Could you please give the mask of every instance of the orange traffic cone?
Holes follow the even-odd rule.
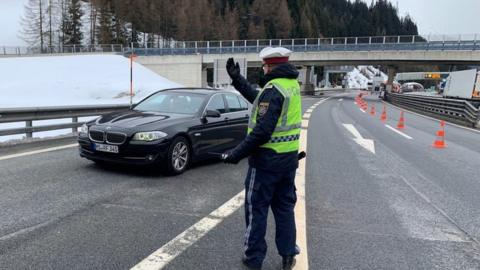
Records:
[[[384,104],[383,108],[383,112],[382,112],[380,120],[384,122],[385,122],[387,118],[386,107]]]
[[[372,105],[371,108],[370,114],[373,116],[375,116],[376,112],[375,111],[375,105]]]
[[[405,128],[405,124],[404,113],[402,110],[401,113],[399,121],[397,125],[397,129],[403,129]]]
[[[445,138],[445,123],[443,120],[440,122],[441,130],[437,131],[436,134],[437,137],[433,144],[433,147],[441,149],[446,147]]]

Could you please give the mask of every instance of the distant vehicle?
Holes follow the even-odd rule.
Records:
[[[373,89],[373,82],[372,81],[368,81],[367,85],[367,89],[368,91],[372,91]]]
[[[460,71],[450,73],[449,77],[447,77],[445,86],[443,90],[443,96],[449,98],[474,99],[480,99],[480,73],[475,69],[470,70]]]
[[[118,163],[144,165],[151,165],[164,168],[171,174],[179,174],[184,172],[192,161],[217,157],[221,153],[238,145],[246,136],[249,114],[251,105],[238,94],[230,91],[189,88],[180,88],[159,91],[147,97],[130,110],[111,113],[100,117],[83,125],[79,133],[80,156],[99,163]]]
[[[409,82],[401,85],[399,93],[417,92],[423,92],[425,91],[424,86],[419,83],[413,82]]]
[[[373,91],[377,92],[381,90],[381,85],[384,84],[385,84],[385,82],[382,76],[378,75],[376,75],[373,79],[372,83],[372,87]]]

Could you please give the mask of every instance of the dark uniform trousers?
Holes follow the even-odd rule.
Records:
[[[272,172],[250,167],[249,168],[245,183],[246,196],[245,199],[245,215],[247,228],[245,234],[245,239],[244,246],[246,259],[252,265],[261,265],[266,255],[267,245],[265,240],[268,212],[270,205],[274,216],[276,227],[276,233],[275,240],[278,251],[281,256],[295,255],[299,253],[296,247],[296,233],[294,212],[294,208],[297,198],[294,182],[296,170],[284,172]]]

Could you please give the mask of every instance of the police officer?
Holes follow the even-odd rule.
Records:
[[[275,239],[278,252],[282,257],[282,269],[291,269],[295,262],[294,256],[300,253],[296,243],[296,231],[294,213],[294,208],[296,201],[296,195],[294,182],[298,161],[299,140],[301,121],[301,105],[300,88],[297,80],[298,72],[295,67],[287,62],[292,51],[281,47],[266,47],[259,53],[263,63],[264,78],[260,80],[259,84],[262,89],[258,91],[252,87],[240,73],[239,65],[232,58],[228,59],[226,67],[228,73],[232,80],[232,84],[253,106],[248,127],[248,135],[238,146],[222,155],[223,162],[236,164],[243,158],[249,156],[249,168],[245,183],[245,219],[247,228],[245,234],[244,244],[245,252],[242,263],[250,269],[261,269],[262,263],[266,255],[267,247],[265,239],[268,211],[270,206],[274,215],[276,226],[276,235]]]

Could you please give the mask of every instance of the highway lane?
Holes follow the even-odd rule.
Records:
[[[388,105],[388,121],[384,124],[378,119],[382,104],[372,96],[366,98],[369,103],[377,105],[377,115],[373,117],[360,111],[353,101],[354,93],[331,98],[316,108],[310,116],[306,183],[307,235],[310,269],[475,269],[480,268],[478,242],[480,223],[479,191],[480,137],[478,133],[447,125],[446,132],[448,148],[442,150],[431,148],[439,122],[407,113],[405,134],[412,136],[411,141],[387,128],[385,124],[395,127],[400,111]],[[62,150],[0,161],[0,205],[2,212],[0,223],[0,269],[129,269],[243,190],[246,161],[236,166],[217,163],[200,164],[177,178],[120,167],[99,167],[79,157],[76,148]],[[243,206],[233,213],[168,264],[164,269],[241,269],[244,227]],[[269,247],[264,269],[278,269],[280,264],[274,242],[274,221],[270,214],[267,236]],[[344,124],[351,124],[363,138],[375,140],[375,155],[355,142],[353,133],[345,128]],[[303,112],[322,98],[303,98]],[[26,150],[2,149],[0,155]]]
[[[0,160],[0,207],[2,211],[0,222],[0,269],[128,269],[228,200],[242,190],[247,167],[245,160],[236,166],[213,163],[200,164],[181,176],[172,177],[120,167],[100,167],[78,156],[78,149],[71,148],[51,152]],[[209,243],[203,253],[186,260],[181,256],[171,264],[172,269],[240,269],[244,228],[242,207],[198,244]],[[25,147],[1,149],[1,156],[26,151]],[[303,107],[311,106],[318,98],[306,98]],[[271,255],[271,263],[266,262],[266,270],[270,264],[274,270],[278,259]],[[198,253],[194,245],[187,252]],[[43,147],[33,147],[37,150]]]
[[[307,162],[307,228],[311,269],[476,269],[480,268],[478,243],[477,239],[480,222],[478,193],[480,189],[480,173],[478,169],[480,162],[480,137],[478,133],[447,125],[447,149],[431,148],[439,122],[406,113],[406,129],[402,131],[414,139],[410,140],[389,129],[379,120],[381,103],[373,97],[366,98],[368,102],[377,106],[376,118],[360,111],[351,96],[342,99],[331,99],[313,113],[309,131],[309,158]],[[352,124],[364,138],[375,140],[375,155],[354,142],[352,134],[342,124]],[[399,116],[399,111],[388,105],[388,125],[395,127]]]

